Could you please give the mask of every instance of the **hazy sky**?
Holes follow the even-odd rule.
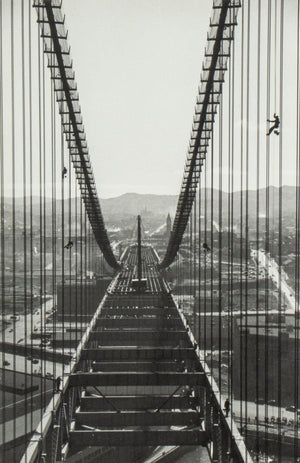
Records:
[[[63,5],[66,15],[66,26],[69,30],[69,37],[92,162],[100,197],[108,197],[127,192],[177,194],[180,187],[188,144],[212,8],[212,0],[87,0],[83,9],[81,0],[64,0]],[[249,95],[249,113],[240,114],[239,81],[242,11],[238,12],[238,25],[235,32],[235,65],[236,71],[234,124],[236,128],[235,156],[239,155],[239,131],[244,129],[244,139],[249,132],[249,188],[264,187],[264,182],[257,184],[255,175],[257,142],[260,146],[260,164],[261,178],[265,177],[266,161],[266,142],[267,118],[279,113],[280,75],[280,0],[272,1],[271,49],[267,49],[267,1],[261,1],[260,84],[260,117],[258,121],[257,68],[258,0],[251,0],[250,19],[250,46],[249,81],[244,80],[244,100]],[[296,58],[297,0],[291,0],[284,3],[283,104],[281,117],[283,162],[282,179],[284,184],[295,184],[296,134]],[[270,140],[271,165],[270,183],[277,185],[279,181],[279,138],[273,136]],[[269,114],[267,114],[267,54],[271,55],[270,84],[271,96]],[[234,175],[234,188],[239,189],[239,168],[237,160]],[[248,4],[246,0],[244,4],[245,24],[245,47]],[[246,47],[243,54],[245,72],[247,72]],[[229,132],[225,121],[223,132]],[[223,91],[226,102],[226,83]],[[222,169],[226,178],[226,164]],[[216,165],[216,178],[220,168]],[[228,83],[228,71],[224,79]],[[223,142],[226,146],[226,133]]]
[[[83,4],[82,0],[64,0],[63,6],[66,16],[66,26],[69,30],[69,38],[92,163],[100,197],[109,197],[127,192],[177,194],[179,190],[188,143],[211,11],[211,0],[86,0]]]
[[[88,144],[99,196],[106,198],[129,192],[167,194],[179,194],[188,145],[212,9],[212,0],[85,0],[64,0],[63,5],[76,78]],[[217,116],[214,128],[214,159],[209,147],[205,169],[207,179],[212,178],[214,188],[228,189],[231,174],[233,189],[262,188],[266,185],[266,167],[270,167],[269,184],[295,184],[299,137],[297,89],[297,0],[282,1],[244,0],[235,29],[234,52],[234,73],[226,72],[222,95],[223,102],[222,137],[219,142],[219,120]],[[36,13],[28,0],[26,14],[30,15],[30,21],[25,21],[25,37],[30,23],[32,30],[32,41],[25,40],[24,64],[22,68],[22,0],[14,0],[14,15],[9,1],[2,3],[2,49],[4,169],[4,191],[6,195],[40,194],[40,184],[45,183],[44,195],[61,195],[61,172],[69,157],[66,149],[56,154],[55,167],[52,158],[54,150],[52,146],[50,72],[45,68],[45,108],[43,118],[39,118],[39,106],[43,100],[40,85],[38,35]],[[266,137],[267,119],[272,117],[274,112],[281,116],[280,136]],[[282,4],[284,8],[282,62],[280,56],[280,10]],[[32,115],[33,143],[30,149],[29,104],[31,100],[33,109]],[[267,38],[268,5],[271,6],[271,30],[269,47]],[[32,56],[32,91],[30,96],[29,73],[29,50]],[[57,133],[56,149],[60,144],[59,115],[56,115]],[[232,100],[229,106],[229,86],[230,74],[235,83],[231,94]],[[33,174],[30,181],[29,163],[30,151],[33,159]],[[229,168],[229,145],[234,159]],[[219,146],[222,146],[222,166],[218,157]],[[261,8],[261,28],[259,29],[259,4]],[[13,170],[12,152],[16,158]],[[12,79],[12,63],[14,63],[14,79]],[[39,129],[45,122],[45,132]],[[229,133],[235,141],[230,144]],[[247,31],[248,13],[250,26]],[[268,59],[270,63],[269,74],[267,66]],[[282,106],[279,100],[282,91]]]

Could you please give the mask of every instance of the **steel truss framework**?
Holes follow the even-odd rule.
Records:
[[[214,121],[222,91],[222,87],[229,57],[231,42],[234,38],[234,28],[237,23],[237,15],[241,0],[214,0],[213,5],[214,13],[210,23],[205,52],[205,56],[199,88],[188,151],[184,171],[183,178],[173,225],[165,256],[160,264],[160,268],[165,268],[171,265],[176,256],[186,228],[192,208],[196,193],[202,167],[206,158],[210,139],[212,134]]]
[[[205,360],[204,352],[200,350],[184,316],[176,305],[167,284],[156,267],[157,258],[152,247],[144,247],[142,251],[144,261],[151,262],[152,269],[145,269],[145,277],[152,273],[158,284],[154,287],[148,277],[146,293],[138,294],[129,287],[124,293],[124,282],[127,278],[126,273],[130,273],[129,281],[136,277],[137,257],[137,246],[132,246],[125,255],[124,268],[115,277],[99,307],[78,349],[70,375],[64,377],[62,391],[55,394],[20,463],[64,461],[71,455],[91,446],[98,452],[97,447],[136,447],[165,445],[201,445],[206,447],[212,461],[243,463],[253,463],[233,419],[226,417],[222,408],[223,398]],[[137,322],[142,327],[139,332],[135,330]],[[114,337],[113,346],[109,341],[110,337]],[[103,334],[109,335],[100,340]],[[117,460],[116,453],[112,458]]]

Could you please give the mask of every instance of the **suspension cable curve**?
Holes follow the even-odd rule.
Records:
[[[188,222],[198,185],[201,170],[205,160],[209,143],[213,128],[214,119],[220,99],[228,59],[230,55],[230,46],[234,36],[234,27],[237,23],[236,21],[238,9],[241,5],[239,0],[214,0],[213,5],[214,12],[210,24],[205,52],[205,57],[196,105],[189,145],[179,197],[173,225],[165,255],[158,267],[165,268],[171,265],[176,256]]]
[[[44,51],[48,57],[48,64],[51,74],[51,78],[54,82],[54,87],[61,117],[63,129],[68,145],[70,155],[85,207],[95,238],[108,264],[116,270],[120,269],[120,265],[117,261],[112,250],[105,226],[92,169],[81,112],[72,61],[70,55],[70,49],[67,39],[67,34],[62,13],[60,0],[35,0],[34,7],[38,10],[42,10],[43,14],[39,14],[38,22],[40,26],[41,36],[44,41]]]

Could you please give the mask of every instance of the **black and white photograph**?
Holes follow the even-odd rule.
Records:
[[[300,463],[300,0],[0,0],[0,463]]]

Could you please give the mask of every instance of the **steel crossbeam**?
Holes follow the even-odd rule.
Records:
[[[118,347],[113,347],[101,346],[101,349],[95,348],[84,349],[81,354],[81,360],[102,361],[108,361],[129,360],[134,362],[138,360],[154,360],[158,361],[161,360],[174,359],[178,360],[189,359],[193,360],[197,357],[193,348],[176,348],[157,346],[159,347],[130,347],[122,346],[122,350]]]
[[[195,426],[199,424],[199,414],[195,411],[180,411],[176,412],[170,411],[160,411],[158,414],[156,411],[148,412],[127,411],[119,413],[104,411],[106,412],[91,411],[87,412],[79,411],[75,413],[76,426],[88,426],[106,428],[115,427],[119,428],[122,427],[147,426]]]
[[[158,317],[153,318],[147,317],[131,318],[103,318],[98,321],[96,326],[100,328],[113,328],[117,326],[120,329],[128,328],[143,329],[172,329],[176,328],[178,329],[182,328],[182,323],[179,318],[175,319]]]
[[[185,385],[194,386],[198,386],[203,385],[204,375],[198,372],[170,372],[149,372],[98,372],[86,373],[78,372],[70,375],[69,382],[70,386],[85,386],[148,386],[187,386]]]
[[[182,371],[182,366],[180,362],[169,362],[163,361],[159,362],[143,361],[128,362],[124,361],[117,362],[113,362],[92,362],[92,368],[93,372],[117,372],[149,372],[153,371],[158,372],[158,371],[167,372],[177,372]]]
[[[119,430],[75,430],[70,432],[70,445],[77,449],[87,446],[114,446],[117,442],[119,446],[140,446],[174,445],[174,441],[178,445],[206,445],[207,441],[208,441],[206,432],[199,429],[177,430],[126,430],[123,429]]]
[[[191,408],[194,409],[197,404],[197,398],[178,395],[170,398],[168,395],[162,395],[140,396],[136,395],[134,396],[107,396],[107,399],[119,409],[132,410],[156,410],[160,407],[167,410],[176,409],[186,410]],[[102,411],[113,410],[112,406],[110,405],[108,401],[101,397],[82,396],[80,403],[80,411]]]
[[[142,346],[140,345],[157,346],[163,344],[166,346],[175,346],[182,342],[184,347],[189,347],[190,345],[189,341],[186,337],[186,330],[176,331],[170,331],[166,330],[154,331],[130,330],[107,330],[103,331],[92,331],[90,335],[90,341],[97,341],[99,346],[105,345],[108,346]]]

